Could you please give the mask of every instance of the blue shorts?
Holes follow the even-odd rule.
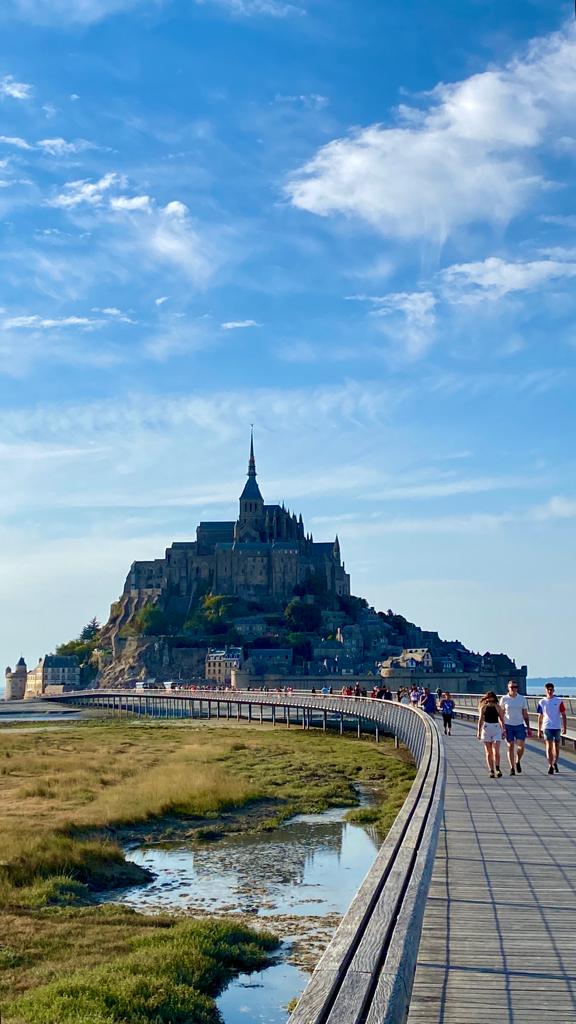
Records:
[[[557,729],[545,729],[544,732],[545,738],[550,741],[560,741],[561,731],[558,727]]]
[[[516,740],[525,740],[527,735],[526,731],[526,727],[524,724],[518,725],[511,725],[505,724],[506,741],[510,743]]]

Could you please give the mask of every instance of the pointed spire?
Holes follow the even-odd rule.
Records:
[[[253,424],[251,427],[250,450],[248,469],[248,478],[243,491],[240,497],[240,501],[255,501],[264,503],[256,479],[256,466],[254,452],[253,429]],[[255,511],[251,508],[251,512]]]
[[[256,468],[254,452],[253,433],[253,426],[251,426],[250,454],[249,458],[248,471],[248,476],[256,477]]]

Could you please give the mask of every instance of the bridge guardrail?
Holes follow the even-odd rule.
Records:
[[[142,708],[149,699],[167,707],[169,701],[200,702],[242,706],[262,708],[300,708],[303,725],[314,712],[355,718],[370,721],[385,732],[393,734],[409,748],[418,766],[414,783],[379,852],[315,970],[289,1020],[289,1024],[404,1024],[407,1017],[426,902],[442,817],[446,768],[443,744],[435,721],[420,710],[395,702],[356,697],[312,695],[300,692],[287,694],[229,691],[148,691],[95,691],[48,698],[76,705],[114,701],[125,710]]]

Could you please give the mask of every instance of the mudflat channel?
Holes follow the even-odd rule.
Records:
[[[300,814],[268,832],[226,835],[218,841],[199,845],[180,841],[170,843],[133,845],[126,848],[127,858],[149,869],[156,876],[151,884],[102,894],[103,902],[124,903],[144,913],[173,912],[196,915],[236,915],[255,926],[259,920],[284,940],[276,963],[263,971],[237,977],[216,1002],[226,1024],[284,1024],[288,1016],[287,1003],[300,995],[313,968],[374,859],[380,842],[376,829],[344,821],[347,808],[332,808],[319,814]],[[362,793],[362,804],[371,803],[369,795]]]

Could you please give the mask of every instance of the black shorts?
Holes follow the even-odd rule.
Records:
[[[442,717],[444,725],[447,726],[451,726],[453,715],[450,713],[442,713]]]

